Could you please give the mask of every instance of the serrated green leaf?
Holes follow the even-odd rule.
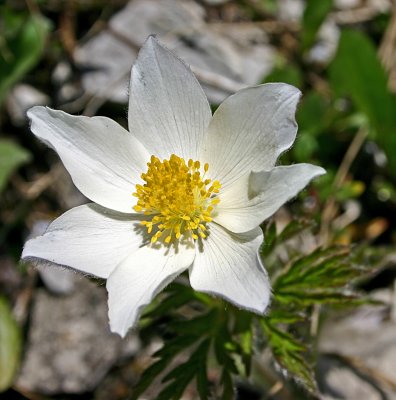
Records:
[[[375,46],[366,35],[358,31],[344,30],[341,34],[338,50],[329,70],[332,87],[336,90],[339,95],[345,95],[350,97],[358,109],[368,117],[372,128],[376,130],[376,139],[387,155],[392,174],[396,177],[396,115],[394,111],[396,107],[396,97],[389,92],[387,84],[388,78],[378,58]]]
[[[242,349],[244,354],[249,354],[249,356],[252,352],[252,344],[253,336],[251,328],[240,335],[241,337],[240,343],[241,349]]]
[[[164,358],[157,361],[145,370],[138,382],[133,389],[131,397],[131,400],[138,400],[140,395],[147,389],[150,385],[165,369],[167,367],[170,360]]]
[[[251,331],[251,327],[252,321],[254,314],[251,314],[253,313],[238,309],[235,307],[234,309],[235,313],[235,317],[234,326],[232,330],[232,333],[237,334],[243,333],[247,331]]]
[[[260,321],[269,341],[274,348],[280,348],[284,351],[293,351],[297,352],[306,351],[306,347],[291,335],[291,334],[276,327],[276,325],[271,323],[271,320],[265,317]]]
[[[195,376],[197,379],[197,388],[201,399],[204,400],[208,399],[209,391],[206,367],[207,361],[207,357],[210,346],[210,339],[205,339],[200,344],[187,361],[174,369],[164,377],[163,382],[173,381],[169,385],[164,388],[157,397],[157,400],[168,400],[172,399],[176,400],[180,399],[187,386]]]
[[[152,356],[160,359],[146,369],[135,386],[130,400],[137,400],[142,393],[144,392],[157,376],[161,374],[174,358],[177,354],[196,343],[197,339],[195,335],[192,336],[184,335],[175,338],[166,342],[167,343]]]
[[[179,400],[181,397],[187,386],[192,380],[194,377],[194,371],[188,368],[183,370],[184,373],[179,378],[179,379],[173,382],[167,386],[160,392],[156,398],[158,400]]]
[[[222,397],[221,398],[222,400],[226,400],[233,399],[235,396],[235,389],[233,384],[232,377],[228,370],[225,368],[223,368],[221,377],[220,381],[223,387]]]
[[[301,306],[309,306],[315,304],[338,304],[336,305],[346,304],[351,306],[365,304],[367,301],[362,298],[359,294],[348,291],[325,289],[299,291],[288,290],[276,292],[275,296],[277,301],[284,304],[297,304]]]
[[[21,332],[12,315],[11,311],[7,302],[4,298],[0,297],[0,393],[6,390],[11,386],[20,361],[21,347]]]
[[[167,297],[161,297],[160,303],[155,304],[154,308],[150,309],[144,316],[150,318],[161,317],[170,311],[173,311],[182,306],[189,303],[191,301],[196,299],[193,291],[189,287],[175,283],[171,286],[175,288],[169,293],[167,293]]]
[[[210,333],[210,332],[216,324],[218,316],[218,309],[213,309],[203,315],[199,315],[198,317],[187,320],[173,321],[169,323],[169,327],[177,333],[181,335],[185,335],[186,334],[190,335],[201,336]]]
[[[235,345],[235,350],[233,350],[236,357],[240,357],[240,359],[243,365],[243,374],[248,377],[251,371],[251,361],[253,353],[253,333],[251,327],[249,329],[242,333],[236,338]]]
[[[347,256],[348,252],[347,248],[334,246],[326,249],[319,248],[309,255],[303,256],[292,262],[290,266],[285,269],[277,278],[273,284],[274,290],[275,292],[281,288],[293,285],[296,283],[303,284],[303,274],[312,273],[322,264],[323,264],[337,256]]]
[[[277,361],[287,372],[293,376],[296,382],[303,385],[309,392],[313,393],[317,393],[318,390],[313,370],[312,368],[300,354],[292,352],[290,353],[282,351],[278,349],[279,351],[275,352],[274,354]]]
[[[287,373],[292,375],[296,381],[302,384],[305,388],[314,393],[317,392],[317,388],[313,370],[303,356],[303,354],[307,353],[307,349],[305,345],[299,341],[289,333],[280,329],[274,324],[271,323],[270,319],[264,317],[260,321],[261,326],[268,339],[268,343],[276,360],[281,367],[285,369]]]
[[[273,284],[274,296],[277,301],[282,304],[297,305],[300,307],[306,307],[317,303],[346,304],[362,304],[367,303],[367,300],[362,298],[361,294],[353,291],[348,288],[353,281],[367,274],[367,269],[359,265],[355,264],[349,248],[341,246],[334,246],[324,249],[319,248],[309,255],[301,257],[291,263],[282,273],[278,275]]]
[[[217,362],[231,373],[237,374],[238,370],[233,359],[230,355],[230,351],[229,344],[233,342],[229,331],[226,322],[220,328],[217,333],[214,339],[214,350]]]
[[[153,357],[167,358],[172,357],[172,358],[177,354],[183,350],[187,348],[197,341],[197,335],[185,335],[181,336],[178,336],[174,338],[167,341],[165,346],[158,350],[154,353]]]
[[[0,32],[2,43],[0,49],[0,103],[3,101],[9,88],[21,79],[25,73],[31,69],[39,60],[45,46],[45,40],[50,28],[50,24],[48,20],[41,15],[33,14],[13,13],[4,7],[1,7],[0,12],[7,17],[4,20],[4,32]]]
[[[269,319],[271,324],[273,325],[280,324],[292,324],[303,321],[307,318],[305,314],[301,312],[295,311],[271,309],[269,315],[265,319]]]
[[[307,0],[306,5],[303,16],[302,25],[302,47],[304,51],[309,48],[313,45],[318,31],[332,7],[332,0]]]
[[[198,350],[202,353],[199,360],[196,375],[197,387],[199,395],[201,400],[207,400],[209,397],[209,384],[207,374],[207,362],[208,354],[210,346],[210,340],[206,340],[203,344]]]
[[[31,154],[27,150],[15,143],[9,140],[1,139],[0,142],[0,193],[4,188],[8,179],[13,172],[20,166],[30,160]]]

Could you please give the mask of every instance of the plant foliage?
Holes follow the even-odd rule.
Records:
[[[290,376],[311,393],[318,392],[312,365],[315,356],[311,350],[309,330],[312,306],[320,304],[352,305],[368,301],[350,284],[367,273],[368,269],[356,264],[356,258],[349,247],[335,246],[316,249],[309,254],[297,256],[290,250],[290,261],[282,266],[274,256],[280,247],[288,249],[288,242],[295,240],[302,232],[313,230],[314,222],[304,220],[293,220],[279,234],[274,223],[269,221],[264,227],[266,240],[261,249],[261,254],[269,270],[279,269],[273,281],[273,301],[269,314],[261,317],[255,314],[235,308],[221,301],[193,291],[189,286],[180,282],[170,285],[161,299],[146,313],[142,330],[142,337],[146,338],[160,334],[165,340],[162,348],[153,354],[154,362],[144,372],[134,389],[132,399],[136,400],[154,381],[159,382],[162,388],[157,398],[161,400],[179,399],[190,383],[195,381],[196,389],[200,399],[206,399],[215,394],[224,399],[234,398],[234,378],[241,375],[249,376],[252,369],[252,360],[261,347],[269,348],[283,376]],[[209,370],[211,365],[218,367],[219,374],[216,379],[210,377]],[[263,345],[256,342],[261,336]]]

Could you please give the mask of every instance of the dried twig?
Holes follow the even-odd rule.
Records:
[[[60,24],[59,28],[60,38],[64,48],[70,60],[72,60],[75,49],[77,46],[77,42],[75,34],[75,29],[76,9],[75,11],[76,4],[75,0],[67,0],[64,10],[60,18]]]
[[[331,18],[339,25],[351,25],[368,21],[372,20],[372,19],[381,12],[379,10],[371,6],[362,6],[364,7],[355,8],[347,10],[335,11],[330,14]]]
[[[351,166],[362,146],[368,134],[367,129],[361,127],[355,135],[347,150],[335,177],[333,184],[333,193],[340,189],[345,181]],[[335,216],[338,208],[334,194],[329,197],[325,203],[322,214],[320,236],[322,243],[327,243],[330,233],[330,228],[331,222]]]
[[[396,3],[394,3],[392,16],[382,40],[379,50],[379,55],[383,65],[385,69],[389,74],[389,89],[394,92],[396,92],[396,57],[395,53],[396,45]]]
[[[357,357],[349,356],[336,353],[322,353],[326,356],[332,357],[337,359],[356,370],[362,374],[367,376],[374,380],[377,384],[384,385],[396,391],[396,381],[385,374],[381,371],[375,368],[368,366],[364,361]]]

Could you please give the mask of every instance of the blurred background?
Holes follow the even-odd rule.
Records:
[[[327,172],[296,199],[278,212],[273,219],[280,229],[296,217],[315,222],[314,227],[290,244],[297,252],[306,253],[317,247],[337,244],[363,248],[362,261],[374,271],[358,284],[358,290],[381,302],[380,306],[365,305],[355,309],[312,309],[310,346],[315,355],[315,369],[322,399],[396,399],[396,100],[396,2],[389,0],[194,0],[2,0],[0,4],[0,399],[127,399],[141,372],[150,364],[150,356],[161,342],[160,334],[145,342],[136,331],[123,340],[108,332],[106,294],[103,282],[48,268],[34,268],[18,263],[25,239],[43,233],[50,222],[66,210],[87,201],[75,188],[56,154],[34,138],[30,131],[25,112],[33,105],[45,105],[77,115],[105,115],[126,126],[128,83],[130,69],[138,50],[148,35],[153,34],[189,64],[204,88],[213,109],[229,95],[247,86],[268,82],[286,82],[296,86],[304,93],[297,114],[299,133],[294,147],[281,157],[280,164],[307,162],[323,166]],[[310,399],[315,397],[288,385],[288,379],[265,354],[257,354],[251,379],[236,381],[239,399]],[[154,383],[142,398],[155,399],[157,391]],[[198,397],[191,387],[182,398],[193,399]],[[211,377],[216,381],[215,367]]]

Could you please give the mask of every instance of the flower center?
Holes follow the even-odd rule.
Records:
[[[207,234],[206,224],[212,220],[211,214],[220,200],[218,196],[221,183],[204,178],[209,166],[206,162],[203,168],[204,172],[201,177],[200,162],[189,159],[187,164],[184,159],[172,154],[169,160],[160,161],[157,157],[151,156],[147,172],[142,174],[141,178],[146,182],[144,185],[136,184],[136,192],[132,194],[139,199],[134,210],[150,217],[140,223],[146,227],[149,234],[155,229],[150,242],[155,243],[162,235],[166,244],[176,239],[179,239],[182,235],[191,236],[194,240],[206,238]]]

